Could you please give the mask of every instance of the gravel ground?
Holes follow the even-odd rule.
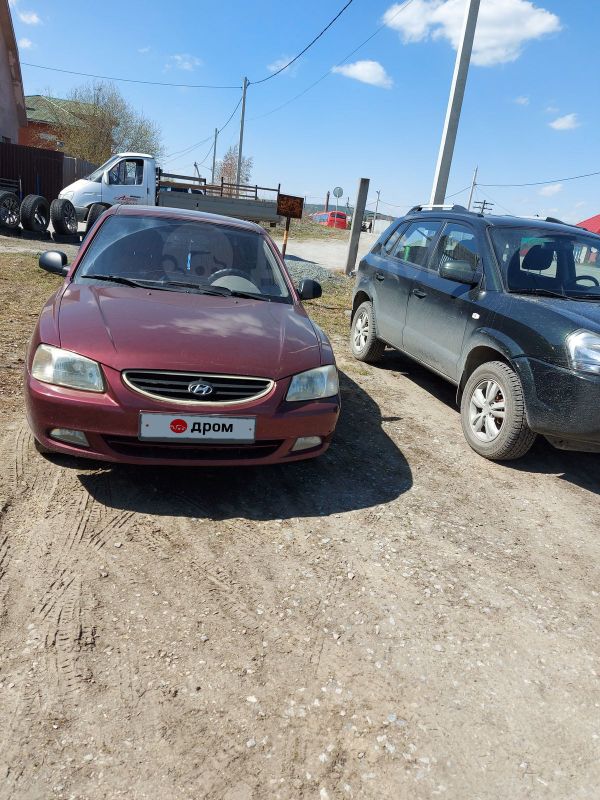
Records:
[[[286,257],[286,266],[296,286],[302,278],[309,278],[318,281],[324,288],[328,286],[341,286],[346,284],[347,279],[340,275],[314,262],[297,259],[293,257]]]

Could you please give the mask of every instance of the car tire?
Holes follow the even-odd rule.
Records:
[[[86,234],[89,232],[99,217],[103,214],[107,207],[99,203],[94,203],[90,208],[88,214],[86,222]]]
[[[484,364],[477,368],[467,380],[461,399],[461,419],[464,435],[472,449],[480,455],[488,459],[498,461],[519,459],[528,452],[536,439],[536,435],[528,426],[522,385],[518,374],[506,363],[499,361],[492,361]]]
[[[17,229],[20,221],[19,208],[20,203],[17,195],[9,191],[0,191],[0,226],[12,230]]]
[[[352,323],[350,342],[351,350],[354,357],[358,360],[370,363],[375,363],[382,359],[386,344],[376,337],[376,332],[374,310],[371,302],[365,301],[356,310]]]
[[[47,230],[50,219],[50,211],[48,202],[44,197],[37,195],[31,194],[26,196],[21,205],[20,210],[20,218],[22,227],[27,230],[36,233],[43,233]]]
[[[61,235],[75,235],[78,231],[78,222],[75,208],[70,200],[66,199],[54,199],[50,206],[50,218],[55,232]]]

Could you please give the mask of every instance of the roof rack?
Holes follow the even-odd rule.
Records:
[[[421,204],[413,207],[406,213],[409,214],[422,211],[432,211],[439,210],[452,211],[462,213],[475,213],[473,212],[469,212],[468,209],[461,205],[451,204]]]

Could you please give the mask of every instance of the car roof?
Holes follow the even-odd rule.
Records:
[[[167,218],[209,223],[214,223],[237,227],[254,233],[265,234],[265,230],[259,225],[253,222],[232,217],[199,211],[169,207],[119,204],[111,207],[108,211],[114,215],[135,216],[145,216],[159,218]]]
[[[412,209],[405,215],[404,219],[418,218],[423,219],[430,217],[442,217],[447,220],[458,220],[468,222],[479,222],[490,227],[521,227],[534,228],[542,230],[567,232],[572,234],[576,232],[600,239],[600,235],[596,234],[574,225],[550,218],[546,219],[535,217],[521,217],[506,215],[483,214],[470,211],[461,207],[455,207],[456,209],[448,208]]]

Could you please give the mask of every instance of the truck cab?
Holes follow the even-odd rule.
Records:
[[[59,195],[59,199],[68,199],[74,204],[79,221],[87,220],[90,208],[96,204],[100,204],[106,208],[116,204],[139,205],[155,205],[156,197],[156,163],[154,157],[147,154],[128,152],[114,155],[87,177],[76,181],[63,189]]]

